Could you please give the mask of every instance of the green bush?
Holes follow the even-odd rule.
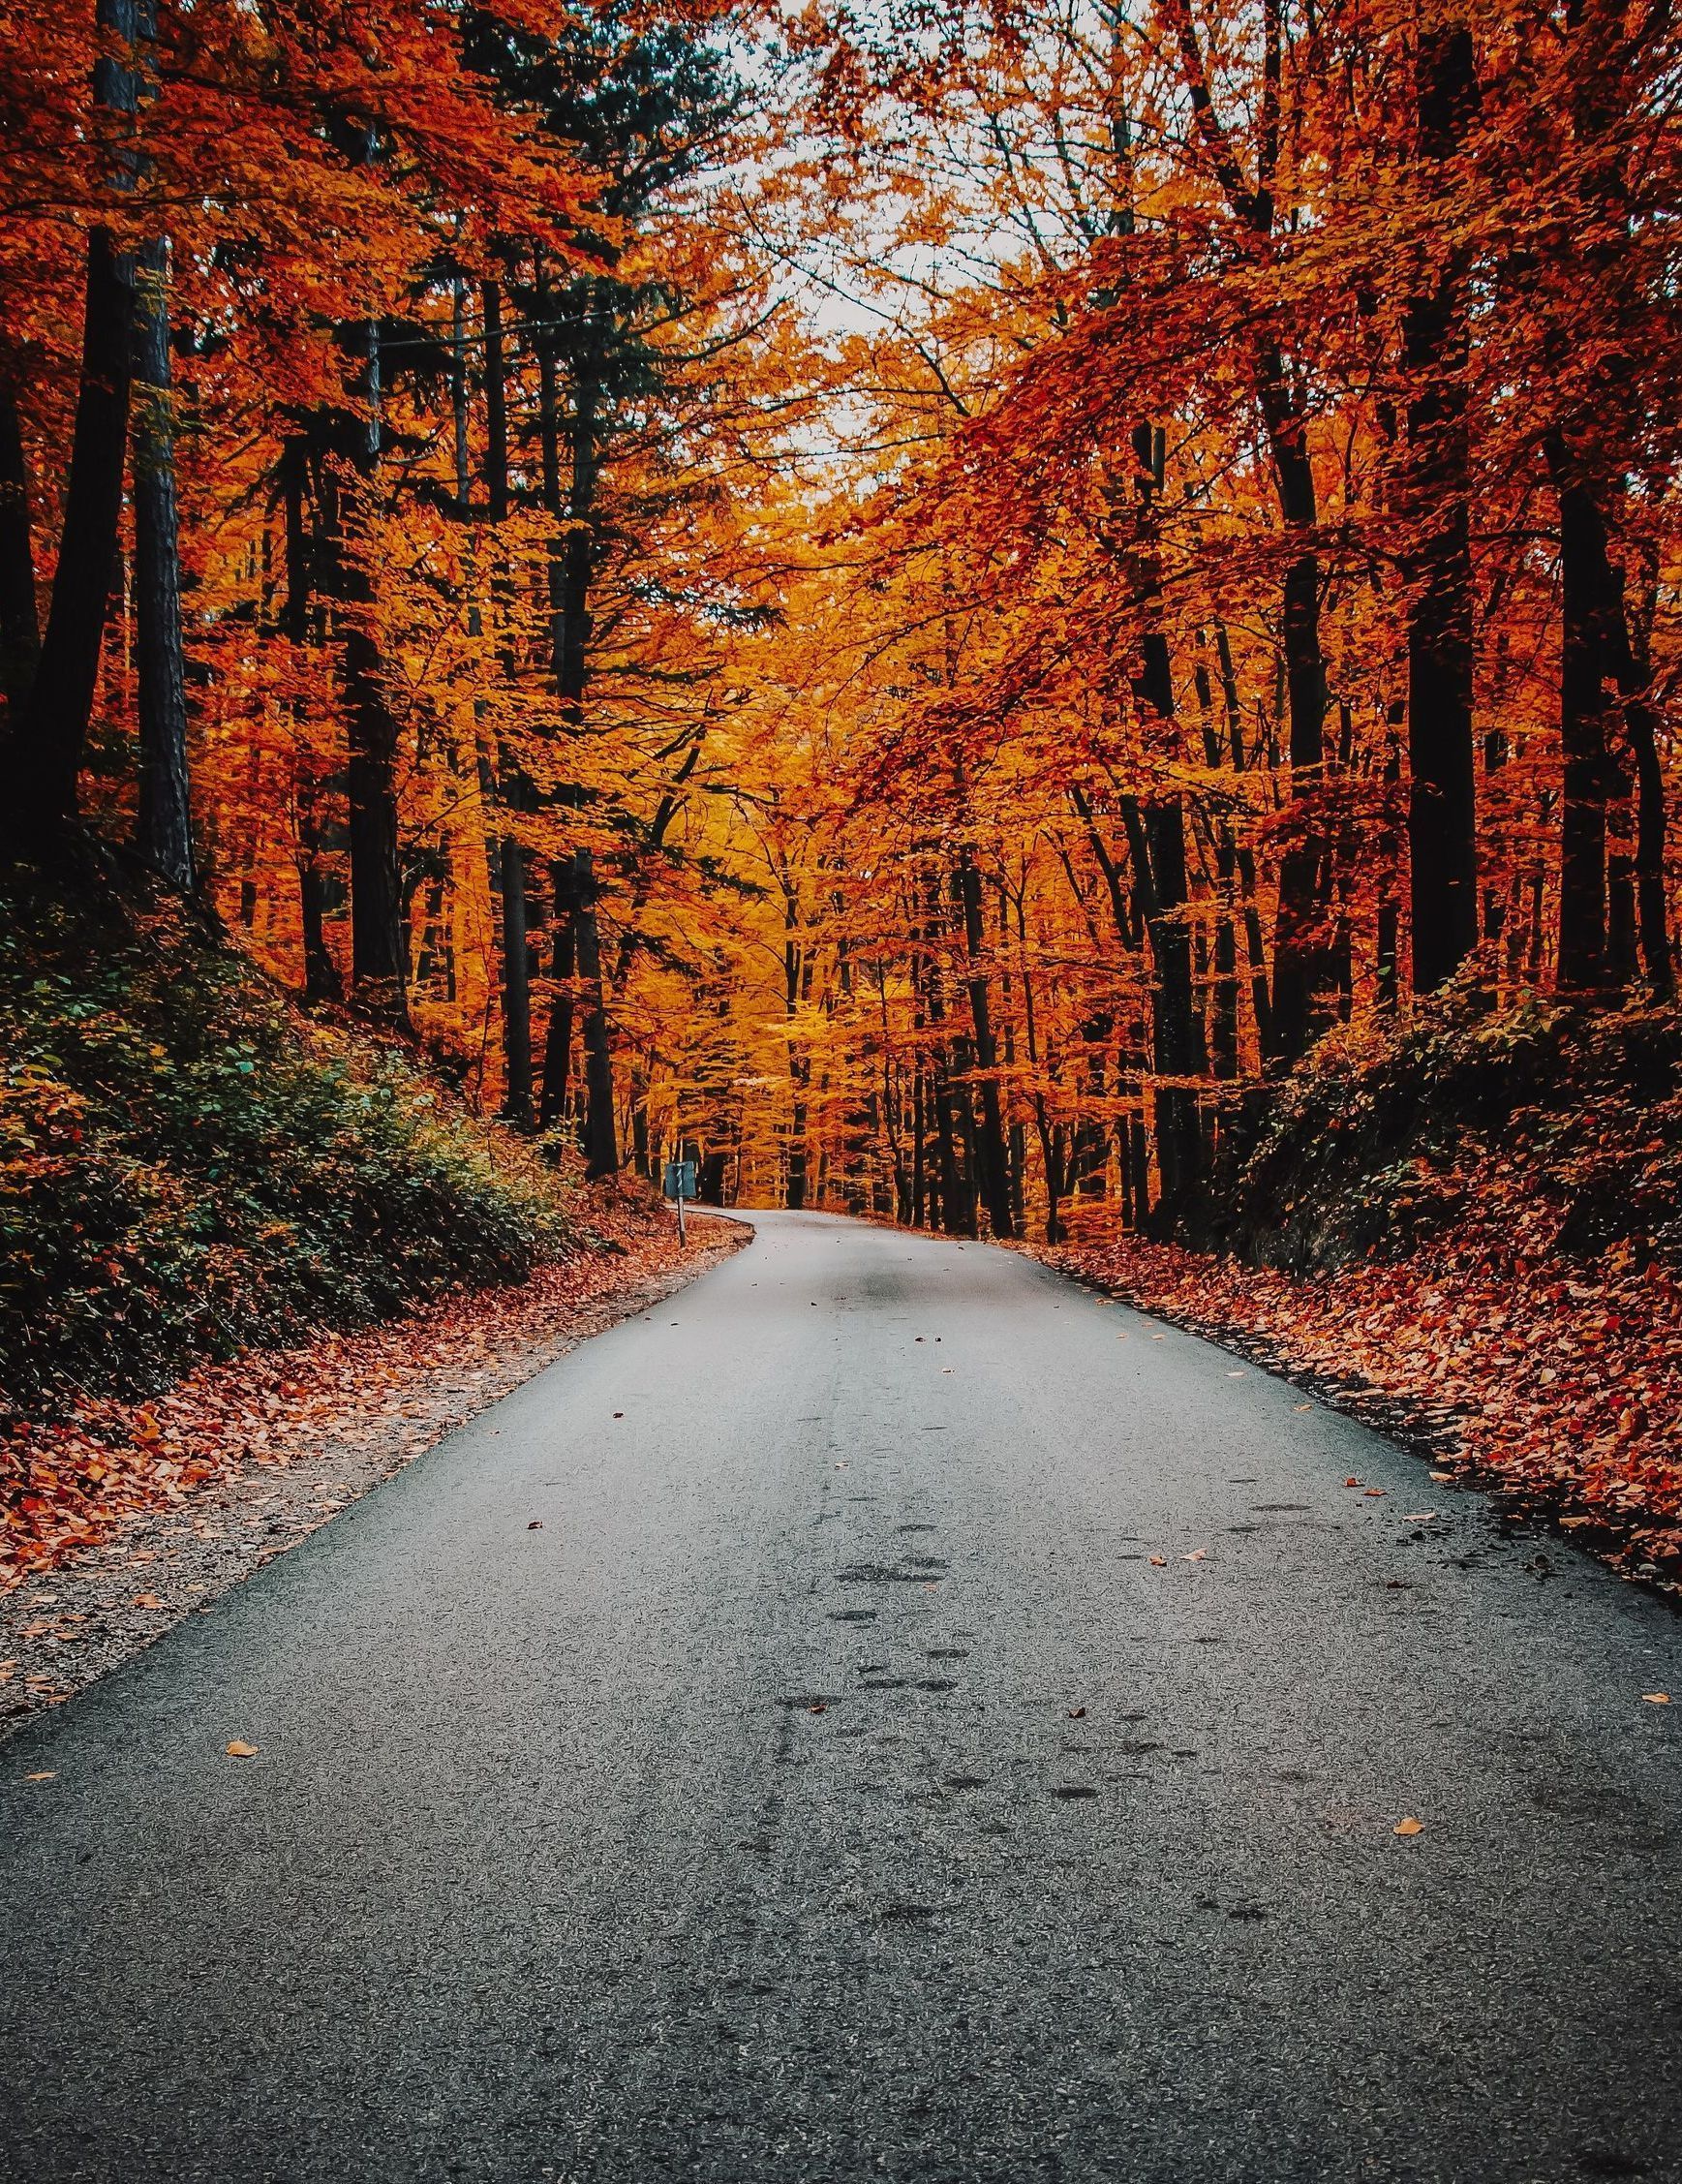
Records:
[[[1682,1015],[1673,1006],[1597,1010],[1532,1001],[1502,1013],[1483,1010],[1471,995],[1450,994],[1371,1049],[1351,1052],[1330,1041],[1282,1086],[1212,1192],[1214,1241],[1251,1260],[1305,1271],[1361,1256],[1400,1257],[1475,1211],[1493,1220],[1519,1198],[1544,1201],[1558,1215],[1558,1246],[1587,1256],[1627,1244],[1642,1252],[1682,1261]]]
[[[458,1283],[517,1280],[570,1242],[566,1197],[556,1175],[516,1139],[467,1115],[402,1052],[304,1018],[246,958],[181,913],[102,900],[89,908],[35,894],[7,900],[0,944],[0,1403],[13,1413],[37,1413],[74,1391],[132,1395],[164,1385],[195,1358],[296,1338],[315,1325],[366,1323]]]

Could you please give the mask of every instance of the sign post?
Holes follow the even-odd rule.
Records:
[[[685,1207],[687,1200],[693,1200],[696,1194],[696,1161],[671,1158],[665,1165],[664,1196],[675,1201],[677,1206],[680,1245],[687,1245]]]

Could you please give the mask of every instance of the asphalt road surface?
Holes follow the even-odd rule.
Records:
[[[1217,1350],[1093,1298],[1018,1255],[788,1215],[694,1287],[585,1345],[0,1755],[0,2176],[66,2180],[788,2184],[1379,2179],[1529,2180],[1682,2175],[1682,1620],[1553,1543],[1506,1536],[1475,1498],[1430,1483],[1426,1465]]]

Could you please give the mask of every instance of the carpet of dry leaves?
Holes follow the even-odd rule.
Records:
[[[1133,1239],[1043,1250],[1038,1255],[1112,1294],[1312,1384],[1332,1400],[1429,1453],[1438,1463],[1508,1501],[1547,1516],[1624,1573],[1682,1595],[1682,1282],[1666,1263],[1624,1248],[1582,1261],[1553,1248],[1558,1211],[1542,1201],[1500,1197],[1468,1223],[1398,1262],[1361,1261],[1305,1277]]]
[[[658,1278],[699,1268],[747,1237],[736,1224],[705,1223],[684,1255],[665,1214],[627,1199],[604,1205],[592,1215],[593,1245],[517,1286],[458,1291],[408,1316],[352,1332],[326,1332],[303,1346],[248,1353],[232,1362],[200,1367],[160,1397],[138,1402],[87,1400],[62,1418],[19,1424],[0,1446],[0,1597],[104,1544],[153,1512],[178,1508],[257,1464],[282,1467],[330,1441],[339,1447],[421,1436],[422,1444],[505,1391],[511,1359],[519,1377],[617,1313],[611,1307]],[[448,1389],[442,1410],[438,1400],[441,1379]]]

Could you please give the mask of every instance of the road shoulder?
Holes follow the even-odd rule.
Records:
[[[750,1241],[747,1224],[699,1216],[684,1253],[663,1225],[621,1247],[540,1269],[520,1287],[459,1294],[394,1321],[196,1370],[161,1399],[126,1406],[102,1406],[97,1423],[116,1469],[123,1448],[162,1443],[168,1455],[147,1464],[146,1491],[82,1539],[53,1532],[0,1594],[0,1741],[40,1710],[62,1703],[147,1646],[188,1614],[206,1612],[218,1598],[583,1341],[682,1287]]]

